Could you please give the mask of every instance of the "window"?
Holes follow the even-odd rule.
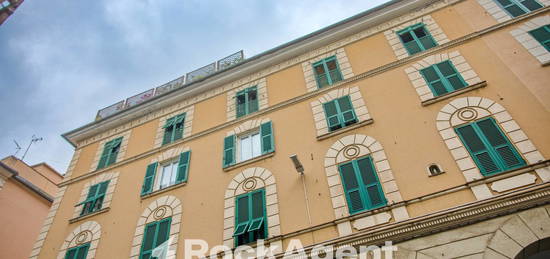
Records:
[[[80,216],[86,215],[99,210],[102,208],[102,204],[105,196],[106,191],[110,181],[105,181],[91,186],[88,192],[87,198],[82,202],[75,206],[83,205],[83,207]]]
[[[523,166],[525,162],[496,124],[494,118],[487,118],[466,125],[455,128],[455,130],[466,147],[478,167],[483,175],[489,175],[516,168]]]
[[[265,193],[263,188],[255,191],[241,195],[236,197],[236,218],[234,234],[235,244],[237,246],[247,244],[257,240],[266,238],[267,234],[267,222],[265,204]]]
[[[350,214],[352,214],[385,206],[387,202],[384,196],[382,188],[377,176],[371,157],[369,156],[339,165],[339,171],[342,180]]]
[[[437,44],[425,27],[424,24],[417,24],[412,26],[411,26],[397,32],[399,37],[407,51],[411,55],[429,49],[436,46]]]
[[[540,4],[535,0],[496,0],[512,17],[516,17],[535,10],[542,8],[542,5]]]
[[[185,117],[185,113],[178,115],[168,119],[163,127],[164,127],[163,145],[171,143],[183,137],[183,132]]]
[[[329,85],[332,85],[337,82],[342,80],[343,78],[341,73],[339,67],[336,57],[333,56],[320,61],[313,64],[313,68],[318,87],[318,88],[322,88]]]
[[[121,143],[122,141],[122,137],[119,137],[106,143],[104,147],[104,149],[99,161],[97,169],[105,168],[106,167],[116,162],[117,156],[119,152]]]
[[[530,31],[529,32],[530,35],[538,41],[541,45],[545,47],[547,51],[550,51],[550,25],[546,25],[537,29]]]
[[[420,70],[420,72],[435,96],[439,96],[448,93],[452,92],[465,87],[467,84],[463,79],[461,75],[457,71],[451,61],[447,60],[447,61],[442,62]]]
[[[329,131],[333,131],[347,126],[356,123],[357,119],[349,96],[345,96],[323,104],[324,109]]]
[[[71,248],[66,252],[65,259],[86,259],[87,255],[90,245],[90,243],[86,243],[86,244],[76,247]]]
[[[223,167],[227,167],[239,162],[247,160],[268,153],[274,152],[274,143],[272,126],[272,122],[267,122],[260,125],[259,131],[254,132],[239,136],[231,135],[224,138]]]
[[[157,190],[166,188],[170,186],[184,182],[187,182],[188,178],[188,172],[189,168],[190,156],[191,151],[187,151],[181,153],[178,159],[174,160],[171,160],[167,162],[161,163],[156,162],[148,165],[144,179],[142,187],[141,195],[145,195],[152,192],[153,190]],[[157,177],[156,179],[157,171],[160,176],[157,180]]]
[[[238,118],[254,112],[258,111],[259,103],[258,105],[257,87],[255,86],[237,92],[236,97],[236,117]]]
[[[158,258],[152,256],[153,250],[158,247],[162,244],[169,239],[171,222],[171,217],[147,224],[144,231],[143,241],[141,246],[140,259],[149,259]]]

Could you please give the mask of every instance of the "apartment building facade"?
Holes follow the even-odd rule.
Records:
[[[223,245],[232,248],[260,240],[283,251],[293,239],[299,240],[309,251],[319,244],[346,247],[383,244],[390,240],[398,247],[397,258],[522,258],[545,253],[550,235],[550,87],[550,23],[549,2],[540,0],[395,0],[246,60],[234,66],[110,116],[95,121],[63,135],[75,148],[75,153],[30,258],[151,258],[154,248],[170,238],[169,258],[183,258],[185,239],[203,239],[211,246]]]

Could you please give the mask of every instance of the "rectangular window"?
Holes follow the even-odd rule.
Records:
[[[99,210],[102,208],[102,204],[105,196],[106,191],[110,181],[105,181],[91,186],[88,192],[87,197],[84,201],[75,206],[83,205],[83,207],[80,216],[86,215]]]
[[[236,117],[239,118],[254,112],[258,111],[259,106],[258,101],[257,87],[255,86],[239,91],[236,95]]]
[[[150,193],[155,190],[163,189],[183,182],[187,182],[188,178],[189,165],[190,159],[190,155],[191,151],[181,152],[178,159],[176,159],[161,163],[156,162],[151,164],[147,167],[142,188],[141,196]],[[158,174],[159,178],[156,177]]]
[[[343,78],[336,58],[337,57],[333,56],[320,61],[313,64],[313,68],[318,88],[322,88],[329,85],[332,85],[337,82],[343,80]]]
[[[90,245],[90,243],[86,243],[86,244],[71,248],[67,250],[65,257],[65,259],[86,259],[87,255]]]
[[[437,46],[437,44],[423,24],[418,24],[411,26],[397,32],[398,36],[403,44],[408,53],[411,55],[424,51],[433,47]]]
[[[119,137],[108,142],[104,145],[104,149],[97,167],[97,169],[101,169],[115,163],[120,149],[121,143],[123,138]]]
[[[236,204],[236,220],[234,232],[235,244],[237,246],[250,243],[260,239],[265,239],[267,236],[267,223],[265,203],[265,192],[263,188],[252,192],[241,195],[235,198]]]
[[[168,119],[163,127],[164,128],[163,145],[171,143],[183,137],[184,122],[185,120],[186,113],[181,114]]]
[[[356,116],[349,96],[345,96],[323,104],[324,109],[329,131],[333,131],[347,126],[355,123],[358,121]]]
[[[516,17],[525,14],[543,7],[541,4],[540,4],[535,0],[496,0],[498,4],[502,6],[512,17]]]
[[[260,133],[258,132],[254,132],[254,133],[239,137],[239,144],[240,142],[239,148],[240,152],[239,161],[242,161],[250,159],[257,156],[261,155],[260,138]]]
[[[237,136],[233,135],[228,136],[224,139],[223,166],[224,168],[232,165],[238,162],[244,161],[269,153],[274,152],[274,142],[272,124],[270,121],[265,123],[261,124],[258,130],[242,135]]]
[[[455,68],[451,61],[447,60],[447,61],[442,62],[420,70],[420,72],[434,95],[434,96],[438,96],[458,90],[468,85],[463,79],[459,72]]]
[[[537,29],[530,31],[529,32],[530,35],[538,41],[541,45],[545,47],[547,51],[550,51],[550,25],[546,25]]]
[[[339,170],[347,200],[349,212],[352,214],[385,206],[387,203],[380,183],[377,176],[371,157],[369,156],[339,165]]]
[[[455,128],[455,130],[483,175],[489,175],[517,168],[525,165],[525,162],[500,129],[493,118],[487,118],[466,125]]]
[[[147,224],[144,231],[140,255],[139,259],[150,259],[157,258],[152,256],[153,250],[158,247],[162,244],[169,239],[171,222],[171,217]]]

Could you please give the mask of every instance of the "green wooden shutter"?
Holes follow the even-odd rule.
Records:
[[[485,175],[498,172],[499,170],[494,158],[493,158],[488,149],[481,139],[480,137],[471,124],[465,126],[457,128],[455,130],[467,148],[476,163],[480,169],[481,173]]]
[[[445,61],[435,65],[441,74],[444,78],[444,80],[448,85],[448,87],[451,91],[460,89],[465,87],[467,84],[463,79],[459,72],[458,72],[454,66],[451,61],[447,60],[448,61]]]
[[[96,184],[91,186],[88,192],[86,199],[82,202],[76,205],[77,206],[83,204],[82,210],[80,216],[81,214],[81,216],[92,212],[93,210],[94,205],[93,202],[96,196],[99,189],[99,184]]]
[[[272,122],[270,121],[265,123],[261,124],[260,128],[261,142],[262,150],[262,154],[269,153],[274,151],[274,140],[272,126]]]
[[[164,133],[162,145],[164,145],[172,142],[172,138],[174,131],[174,125],[175,117],[174,117],[167,119],[167,120],[164,126],[163,125],[164,131]]]
[[[112,141],[111,146],[111,148],[108,161],[107,164],[108,165],[114,164],[116,161],[122,140],[122,137],[120,137]]]
[[[360,171],[361,178],[365,187],[366,197],[368,197],[368,204],[367,209],[372,209],[380,207],[386,205],[386,201],[381,184],[378,179],[374,166],[372,162],[372,158],[370,157],[363,158],[356,161],[357,165],[357,169]]]
[[[174,127],[174,132],[172,140],[172,142],[176,140],[181,139],[183,136],[184,124],[185,118],[185,114],[181,114],[181,115],[176,116]]]
[[[187,181],[188,175],[190,156],[191,151],[181,152],[179,159],[177,172],[176,183],[185,182]]]
[[[223,167],[227,167],[234,164],[235,162],[235,135],[233,135],[225,137],[224,142],[224,148],[223,163]]]
[[[346,126],[354,123],[357,122],[357,119],[349,96],[345,96],[338,99],[337,100],[339,107],[340,113],[342,117],[344,125]]]
[[[313,70],[315,74],[315,78],[318,86],[318,88],[322,88],[330,84],[329,81],[329,79],[327,75],[328,74],[326,70],[325,65],[323,61],[320,61],[313,64]]]
[[[526,0],[522,1],[516,0],[496,0],[512,17],[516,17],[535,10],[542,8],[543,6],[535,0]]]
[[[248,195],[244,195],[236,198],[236,224],[233,236],[235,237],[243,234],[247,231],[250,219],[249,214],[249,199]]]
[[[365,204],[363,198],[361,197],[361,193],[359,183],[357,177],[355,173],[354,167],[352,162],[348,162],[339,166],[340,173],[343,184],[344,190],[348,204],[348,208],[351,215],[352,214],[361,211],[365,209]]]
[[[338,115],[338,110],[336,100],[334,100],[323,104],[324,109],[327,122],[330,131],[332,131],[341,128],[341,124],[340,119]]]
[[[140,259],[145,259],[145,258],[149,259],[152,249],[154,249],[155,240],[158,226],[158,222],[153,222],[146,225],[142,243],[140,255]]]
[[[93,211],[101,210],[103,202],[106,191],[108,187],[110,181],[105,181],[98,184],[99,186],[95,199],[93,209]]]
[[[251,194],[251,217],[248,232],[255,231],[260,229],[264,226],[265,210],[265,204],[264,199],[265,195],[263,190],[259,190]]]
[[[432,37],[430,33],[426,30],[424,24],[415,24],[417,25],[410,26],[398,32],[397,31],[398,36],[409,54],[412,55],[417,53],[431,48],[437,45],[435,41]]]
[[[156,171],[158,165],[158,162],[153,163],[148,165],[144,179],[144,184],[143,182],[142,188],[141,195],[143,195],[151,192],[153,188],[153,185],[155,177]]]
[[[156,243],[155,247],[157,247],[169,239],[171,222],[171,217],[163,219],[158,222],[158,230],[156,234]]]
[[[257,87],[252,87],[248,89],[247,90],[246,96],[247,94],[248,109],[247,114],[249,114],[258,111],[259,107],[259,103]]]
[[[246,105],[247,107],[246,101],[247,103],[246,96],[246,90],[241,90],[243,91],[239,91],[236,95],[236,117],[239,118],[247,114],[246,111]]]
[[[89,243],[85,245],[79,247],[75,257],[75,259],[86,259],[89,247]]]
[[[476,122],[477,125],[494,150],[497,156],[497,162],[500,162],[500,166],[503,170],[507,170],[515,168],[521,166],[525,165],[525,162],[518,153],[513,146],[500,130],[496,124],[493,118],[488,118],[483,120]]]
[[[110,152],[111,148],[111,142],[107,142],[104,146],[104,148],[98,164],[97,169],[100,169],[106,167]]]
[[[550,52],[550,25],[546,25],[531,31],[529,31],[529,34],[534,38],[542,45],[546,48],[546,50]]]

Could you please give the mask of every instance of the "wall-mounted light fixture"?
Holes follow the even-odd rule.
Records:
[[[304,172],[304,169],[296,154],[294,154],[290,156],[290,158],[292,161],[294,165],[296,170],[301,174],[305,173]]]

